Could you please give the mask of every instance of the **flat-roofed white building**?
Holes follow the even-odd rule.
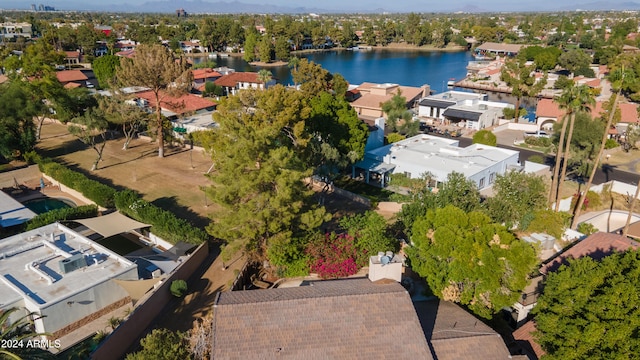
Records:
[[[416,135],[416,136],[366,152],[364,159],[353,166],[353,178],[361,174],[367,183],[374,182],[383,187],[388,183],[388,176],[393,173],[403,173],[409,178],[416,179],[427,173],[431,174],[436,184],[445,182],[449,174],[455,172],[461,173],[469,180],[473,181],[480,190],[490,186],[495,182],[497,175],[503,175],[507,170],[519,168],[519,152],[511,150],[480,144],[475,144],[460,149],[458,140],[448,139],[427,135]]]
[[[138,280],[137,265],[112,251],[58,223],[55,223],[4,239],[0,239],[0,309],[8,309],[14,307],[43,316],[34,320],[35,331],[51,333],[54,340],[78,328],[86,322],[110,312],[131,302],[129,295],[114,279],[131,280]],[[13,314],[17,317],[24,316],[24,312],[18,311]]]
[[[444,123],[458,124],[461,127],[473,130],[479,130],[494,126],[499,124],[499,120],[503,118],[503,112],[505,108],[513,108],[512,104],[491,101],[487,101],[487,94],[480,94],[456,91],[450,91],[429,96],[420,100],[418,110],[418,115],[429,120]]]
[[[0,38],[10,38],[23,37],[32,38],[32,24],[28,23],[1,22],[0,25]]]
[[[21,224],[36,216],[36,214],[24,205],[14,199],[9,195],[0,190],[0,227],[8,227]]]

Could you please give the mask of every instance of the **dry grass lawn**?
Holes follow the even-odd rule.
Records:
[[[67,132],[66,126],[53,123],[44,125],[42,138],[38,145],[38,150],[43,156],[53,158],[71,168],[84,173],[90,177],[118,188],[128,188],[139,192],[144,199],[175,213],[179,217],[190,220],[196,226],[203,227],[208,224],[210,215],[217,207],[206,199],[201,188],[210,185],[210,181],[205,175],[212,163],[207,155],[199,151],[192,151],[179,147],[165,146],[165,158],[157,158],[157,145],[146,140],[136,139],[132,141],[128,150],[122,150],[123,138],[108,141],[103,154],[103,158],[96,171],[89,171],[97,153],[82,143]]]

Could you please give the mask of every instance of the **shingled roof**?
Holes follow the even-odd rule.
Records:
[[[220,293],[215,301],[214,318],[213,359],[265,359],[274,357],[292,359],[375,359],[388,357],[398,359],[433,359],[408,294],[400,284],[393,282],[374,283],[364,278],[313,282],[306,286],[291,288],[228,292]]]
[[[566,261],[570,258],[577,259],[586,256],[588,256],[596,260],[600,260],[605,257],[615,252],[623,252],[630,248],[637,249],[640,245],[637,241],[633,240],[621,235],[611,233],[597,232],[578,242],[573,246],[563,252],[548,263],[544,265],[540,268],[540,273],[545,274],[555,271],[562,265],[569,263]]]
[[[437,360],[488,360],[511,359],[510,354],[501,336],[484,323],[455,304],[445,301],[434,300],[430,301],[415,302],[414,305],[425,335]]]
[[[240,82],[248,83],[263,84],[259,79],[258,73],[254,72],[235,72],[222,76],[213,82],[217,85],[227,87],[234,87]]]

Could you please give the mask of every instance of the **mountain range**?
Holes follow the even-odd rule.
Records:
[[[337,8],[322,5],[312,6],[281,6],[262,3],[257,4],[237,1],[230,2],[222,1],[190,0],[163,0],[150,1],[140,4],[134,4],[122,3],[116,4],[104,1],[94,2],[75,0],[48,0],[46,4],[62,10],[126,12],[174,13],[176,9],[184,8],[188,13],[255,13],[259,14],[276,13],[288,13],[292,14],[311,13],[377,13],[390,12],[394,13],[403,12],[444,12],[449,13],[458,12],[471,13],[519,11],[566,11],[585,10],[589,11],[604,10],[640,10],[640,3],[634,2],[610,2],[602,1],[564,5],[554,5],[544,9],[539,2],[515,2],[507,6],[493,6],[488,2],[481,5],[467,3],[455,7],[450,3],[442,2],[436,3],[423,3],[411,6],[400,3],[395,4],[384,0],[369,0],[366,9],[359,5],[346,3]],[[23,0],[5,0],[0,8],[7,9],[29,9],[30,3]]]

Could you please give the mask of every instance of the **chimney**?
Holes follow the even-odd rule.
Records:
[[[385,252],[380,252],[375,256],[371,256],[369,262],[369,269],[368,278],[373,282],[383,279],[389,279],[400,282],[402,277],[404,260],[402,256],[389,251]]]

